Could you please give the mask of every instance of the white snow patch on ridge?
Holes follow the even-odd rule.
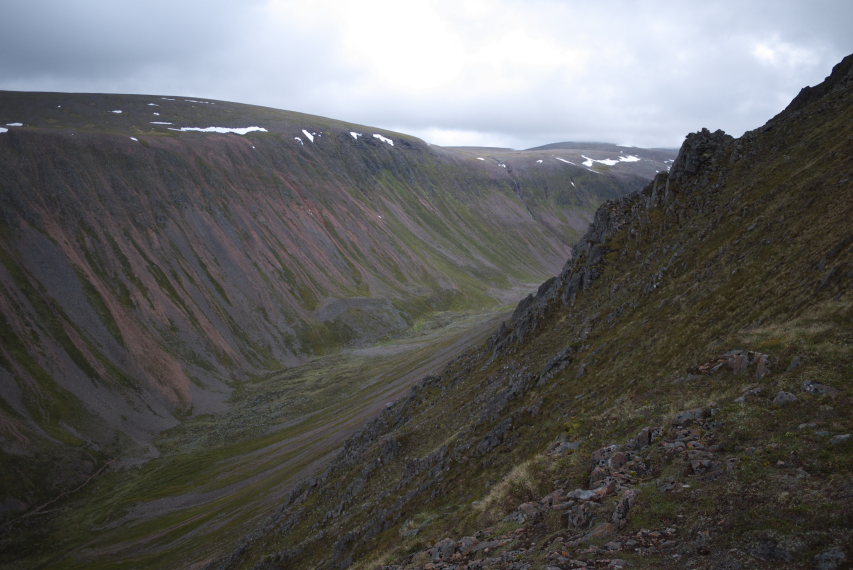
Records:
[[[485,161],[485,158],[481,157],[477,157],[476,159],[481,161]]]
[[[304,143],[300,137],[296,136],[295,138],[294,136],[294,140],[296,140],[300,145],[304,146]]]
[[[600,163],[608,166],[612,166],[618,163],[618,160],[612,159],[606,159],[598,160],[590,158],[584,155],[581,156],[586,160],[582,164],[588,168],[593,166],[593,163]]]
[[[11,123],[7,123],[6,126],[9,127],[20,127],[24,126],[23,123],[19,122],[15,122]]]
[[[363,136],[363,134],[352,131],[351,130],[349,134],[356,140],[358,140],[358,137]]]
[[[117,114],[121,114],[124,112],[121,110],[112,110],[111,113]]]
[[[383,135],[374,132],[373,137],[392,146],[394,146],[394,143],[392,139],[383,136]]]
[[[130,140],[137,142],[138,142],[138,139],[135,137],[130,137]]]
[[[211,126],[206,128],[194,127],[170,128],[169,130],[178,131],[212,132],[225,134],[230,133],[244,135],[253,132],[269,132],[264,128],[255,126],[235,128],[221,127],[215,127]]]
[[[305,129],[302,129],[302,132],[313,144],[314,140],[314,136],[309,132]]]
[[[555,156],[554,158],[559,161],[576,166],[578,165],[568,160],[558,157]]]
[[[152,121],[151,124],[160,125],[171,125],[174,123],[168,122],[156,121]]]
[[[610,159],[608,158],[599,160],[590,158],[584,155],[581,156],[586,160],[582,164],[587,167],[592,167],[594,163],[598,163],[603,164],[607,166],[612,166],[620,162],[636,162],[642,159],[638,157],[633,155],[623,156],[619,156],[618,159]]]
[[[8,132],[8,129],[4,127],[0,127],[0,134]]]

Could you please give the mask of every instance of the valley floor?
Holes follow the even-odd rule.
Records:
[[[229,410],[222,415],[197,417],[162,435],[156,443],[161,456],[137,467],[108,472],[60,506],[19,522],[4,542],[14,537],[0,562],[10,568],[197,568],[233,546],[245,533],[263,522],[297,482],[312,475],[332,458],[347,437],[387,404],[403,396],[413,383],[442,367],[464,349],[485,340],[509,314],[504,310],[481,313],[442,313],[397,339],[320,358],[293,369],[245,382],[235,390]]]

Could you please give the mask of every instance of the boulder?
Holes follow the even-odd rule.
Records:
[[[803,392],[834,397],[838,394],[838,390],[836,388],[811,380],[805,380],[801,386]]]
[[[637,450],[641,450],[649,446],[657,439],[661,436],[662,431],[660,427],[653,427],[649,426],[643,428],[631,441],[630,446]]]
[[[627,522],[627,517],[630,510],[636,502],[637,495],[637,491],[630,489],[626,489],[616,505],[612,514],[611,521],[620,528],[624,527]]]
[[[844,564],[847,559],[845,552],[841,548],[835,547],[820,553],[814,557],[814,566],[815,570],[836,570],[844,567]]]
[[[477,546],[480,542],[478,539],[472,536],[466,536],[461,538],[458,544],[459,551],[462,555],[466,555],[474,551]]]
[[[835,446],[843,444],[851,440],[851,434],[840,434],[833,436],[830,440],[830,444]]]
[[[702,408],[693,408],[695,409],[686,410],[678,413],[672,422],[672,425],[677,426],[686,426],[698,421],[706,417],[706,411]]]
[[[456,542],[449,538],[445,538],[435,544],[435,545],[429,552],[434,562],[451,559],[455,551],[457,546]]]
[[[798,355],[793,357],[788,367],[787,368],[787,372],[791,372],[799,368],[802,364],[802,357]]]
[[[793,403],[797,401],[797,397],[793,394],[789,392],[785,391],[779,391],[773,399],[772,404],[777,407],[783,407]]]

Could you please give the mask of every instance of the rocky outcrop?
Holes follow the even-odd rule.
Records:
[[[547,312],[560,310],[566,306],[571,307],[582,292],[592,286],[604,269],[607,253],[613,250],[612,238],[627,227],[640,225],[655,210],[669,214],[669,219],[683,217],[685,208],[698,207],[704,199],[695,189],[719,186],[724,181],[726,164],[730,161],[736,139],[719,130],[712,133],[705,129],[687,136],[669,172],[661,173],[640,192],[607,202],[596,211],[592,224],[582,238],[573,246],[571,257],[558,276],[543,283],[537,291],[520,302],[509,321],[504,323],[490,341],[490,347],[496,355],[507,353],[537,332]],[[667,269],[663,267],[648,286],[650,290],[655,288]]]
[[[492,568],[516,569],[541,567],[555,570],[606,568],[678,568],[688,561],[706,560],[712,568],[745,568],[765,562],[793,568],[800,567],[807,551],[803,535],[762,531],[751,537],[740,537],[744,548],[716,551],[713,542],[730,521],[682,515],[667,519],[667,524],[652,528],[631,524],[634,512],[658,509],[660,504],[686,499],[687,494],[698,497],[692,488],[712,485],[717,491],[736,480],[743,463],[751,461],[721,442],[739,409],[715,402],[705,406],[686,409],[673,413],[664,426],[647,426],[623,443],[613,443],[596,449],[586,456],[587,485],[577,488],[561,486],[516,506],[497,525],[481,528],[462,538],[445,537],[433,545],[380,568],[384,570],[440,570]],[[843,546],[823,547],[812,559],[815,568],[841,568],[848,556]],[[791,472],[784,479],[787,490],[812,475],[781,459],[775,468]],[[724,356],[704,375],[742,378],[744,369],[719,365],[732,360]],[[554,463],[566,455],[582,453],[577,446],[555,453],[562,441],[545,455]],[[836,435],[823,446],[843,445],[850,439],[849,434]],[[757,353],[738,349],[724,353],[729,356]],[[643,504],[644,494],[655,495]],[[822,544],[810,537],[810,543]]]
[[[797,95],[780,115],[787,115],[803,108],[809,104],[820,99],[835,90],[844,88],[853,83],[853,54],[847,56],[840,62],[834,66],[830,75],[822,82],[815,86],[809,86],[803,87]]]
[[[679,182],[697,175],[701,172],[706,175],[710,174],[722,167],[727,155],[731,148],[734,138],[720,130],[711,133],[708,129],[703,129],[698,132],[689,134],[686,138],[669,172],[668,179],[673,182]]]

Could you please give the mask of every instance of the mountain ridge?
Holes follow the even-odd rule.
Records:
[[[478,310],[516,300],[516,291],[552,273],[563,262],[569,244],[585,227],[597,203],[643,184],[644,175],[552,163],[538,168],[533,176],[436,147],[406,135],[310,115],[217,101],[162,96],[1,92],[0,101],[0,219],[0,434],[3,494],[17,513],[90,479],[104,463],[157,457],[154,437],[188,418],[223,412],[235,385],[244,380],[289,368],[318,356],[383,340],[446,310]]]
[[[349,440],[331,468],[294,491],[278,513],[213,568],[384,568],[389,570],[433,568],[684,568],[840,568],[851,560],[850,490],[853,461],[850,386],[853,258],[848,224],[853,198],[851,89],[849,55],[810,99],[738,139],[706,129],[688,136],[669,173],[661,173],[642,191],[603,205],[562,271],[522,303],[487,344],[463,354],[439,374],[428,377]]]

